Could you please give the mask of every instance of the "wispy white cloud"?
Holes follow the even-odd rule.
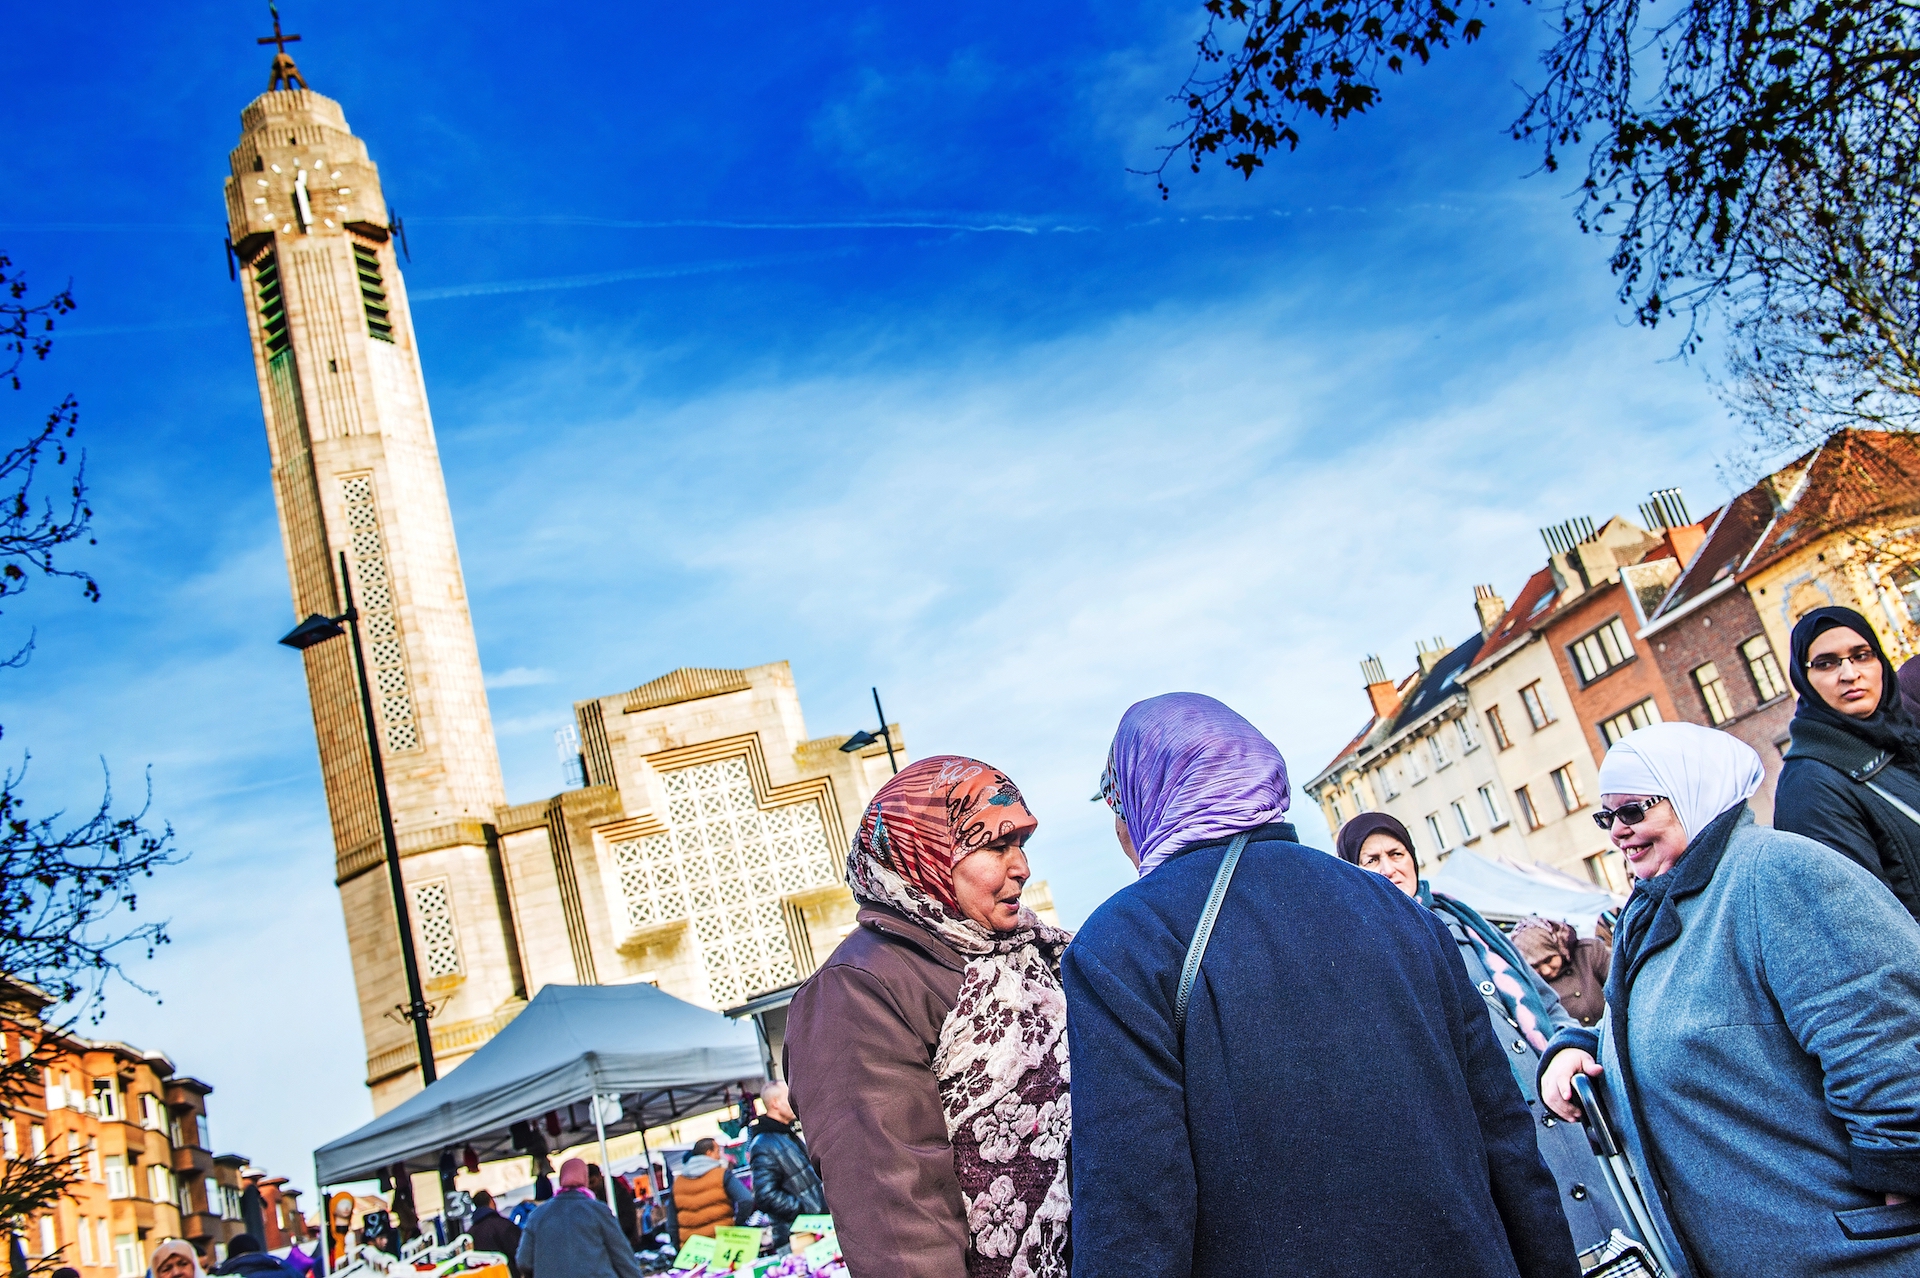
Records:
[[[808,262],[848,255],[859,250],[849,247],[751,258],[632,268],[576,275],[486,282],[436,287],[410,291],[411,301],[432,301],[458,298],[586,288],[631,281],[667,279],[736,272]]]
[[[485,676],[485,686],[490,689],[504,689],[540,685],[553,682],[554,676],[551,670],[518,666]]]

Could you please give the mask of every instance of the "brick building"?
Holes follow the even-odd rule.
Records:
[[[0,1047],[12,1061],[37,1053],[44,1063],[20,1103],[0,1114],[0,1151],[8,1158],[73,1158],[77,1177],[54,1209],[22,1224],[21,1241],[30,1259],[72,1266],[85,1278],[137,1278],[147,1272],[153,1247],[168,1238],[185,1238],[198,1248],[209,1265],[225,1254],[225,1244],[240,1231],[240,1173],[247,1161],[239,1155],[211,1155],[205,1101],[210,1085],[177,1073],[170,1058],[120,1042],[58,1033],[40,1019],[50,1000],[43,992],[18,982],[0,982]],[[281,1193],[290,1213],[295,1196]]]

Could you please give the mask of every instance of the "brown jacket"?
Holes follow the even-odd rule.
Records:
[[[785,1054],[791,1101],[807,1132],[810,1157],[820,1174],[843,1252],[853,1278],[965,1278],[968,1229],[932,1063],[942,1025],[956,1003],[966,962],[951,948],[891,909],[863,904],[856,928],[793,997],[787,1024]]]
[[[695,1234],[714,1236],[716,1226],[733,1224],[734,1212],[725,1184],[725,1168],[717,1166],[700,1175],[677,1177],[674,1183],[674,1198],[676,1217],[679,1228],[679,1241],[682,1245]]]
[[[1608,973],[1611,954],[1607,942],[1594,938],[1576,938],[1572,944],[1572,957],[1558,977],[1549,982],[1559,996],[1566,1011],[1584,1026],[1590,1027],[1598,1023],[1605,1010],[1604,987]]]

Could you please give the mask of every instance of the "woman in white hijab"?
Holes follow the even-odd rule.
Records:
[[[1576,1072],[1598,1079],[1678,1278],[1752,1274],[1887,1275],[1919,1273],[1920,1135],[1920,926],[1872,874],[1819,842],[1757,825],[1745,804],[1764,776],[1756,752],[1726,732],[1667,722],[1641,729],[1613,745],[1600,769],[1601,810],[1593,815],[1626,859],[1637,884],[1619,922],[1601,1027],[1560,1031],[1541,1059],[1541,1094],[1564,1119],[1580,1117],[1570,1082]]]

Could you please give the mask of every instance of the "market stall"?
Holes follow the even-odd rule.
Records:
[[[412,1172],[436,1171],[446,1153],[472,1149],[482,1162],[522,1154],[513,1129],[537,1121],[587,1140],[642,1130],[729,1105],[766,1085],[760,1046],[754,1027],[673,997],[646,983],[608,986],[546,985],[514,1020],[446,1076],[379,1118],[315,1151],[316,1173],[323,1186],[370,1179],[403,1164]]]
[[[1457,898],[1492,922],[1505,927],[1533,913],[1548,919],[1572,923],[1582,935],[1592,935],[1595,921],[1602,912],[1620,908],[1626,899],[1545,866],[1522,867],[1483,857],[1463,848],[1449,855],[1427,878],[1432,891]]]

